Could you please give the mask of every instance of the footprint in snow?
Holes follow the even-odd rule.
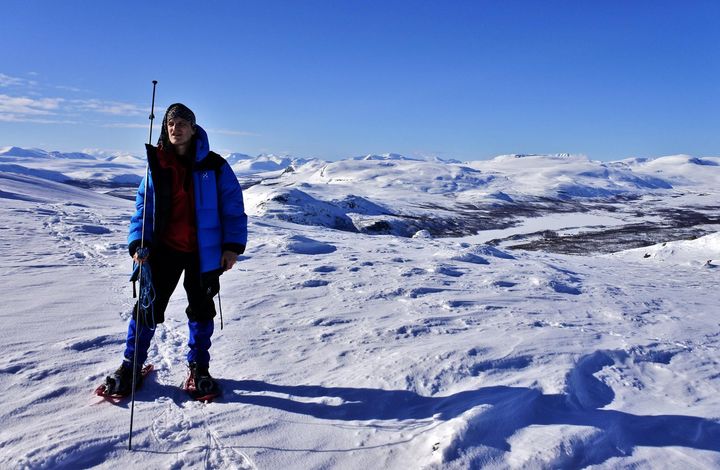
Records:
[[[532,364],[533,360],[532,356],[519,356],[515,357],[508,357],[497,359],[493,359],[480,362],[473,365],[470,370],[472,376],[477,376],[481,373],[486,372],[492,372],[510,370],[517,370],[527,368]]]
[[[443,307],[447,309],[464,308],[468,308],[476,306],[478,302],[474,300],[445,300],[442,305]]]
[[[179,409],[170,402],[168,402],[164,412],[155,417],[152,424],[152,434],[159,442],[172,442],[176,444],[189,441],[191,437],[191,431],[195,424]]]
[[[435,268],[434,270],[436,273],[452,277],[461,277],[466,273],[453,266],[446,266],[442,265]]]
[[[326,273],[335,272],[337,269],[333,266],[319,266],[315,268],[311,271],[318,273]]]
[[[319,318],[313,321],[312,324],[314,326],[333,326],[342,324],[346,324],[352,321],[348,319],[338,318],[330,318]]]
[[[337,249],[334,245],[308,238],[303,236],[295,235],[287,239],[284,244],[285,251],[296,254],[316,255],[334,253]]]
[[[446,291],[447,289],[438,288],[432,287],[420,287],[416,288],[413,288],[407,291],[406,295],[411,298],[416,298],[430,294],[438,293]]]
[[[311,279],[304,281],[301,285],[301,287],[307,288],[320,287],[325,286],[329,284],[329,281],[317,279]]]
[[[494,283],[493,281],[493,286],[504,288],[509,288],[513,287],[517,285],[517,283],[510,281],[495,281]]]
[[[573,286],[557,280],[550,280],[549,285],[555,292],[563,294],[579,295],[583,292],[581,290]]]
[[[95,225],[81,225],[73,228],[73,232],[82,233],[94,235],[100,235],[112,233],[112,231],[106,227]]]
[[[403,277],[412,277],[412,276],[425,274],[426,272],[424,269],[420,268],[413,268],[405,270],[404,270],[399,274]]]

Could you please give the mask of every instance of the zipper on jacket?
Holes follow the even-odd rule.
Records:
[[[197,181],[198,186],[198,190],[200,201],[200,207],[204,207],[203,193],[202,180],[204,176],[204,171],[200,176],[198,183]]]

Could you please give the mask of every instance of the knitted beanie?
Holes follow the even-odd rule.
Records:
[[[188,107],[181,103],[174,103],[167,108],[162,124],[161,133],[158,142],[158,146],[164,148],[169,148],[169,137],[167,131],[167,124],[170,119],[181,118],[189,122],[193,128],[196,126],[196,118],[193,112]]]

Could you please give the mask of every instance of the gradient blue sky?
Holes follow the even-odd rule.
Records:
[[[0,144],[66,151],[93,148],[141,153],[148,138],[148,119],[153,79],[158,80],[156,115],[173,102],[182,101],[195,110],[199,123],[208,130],[213,149],[256,154],[267,152],[328,159],[386,152],[474,160],[510,153],[581,153],[597,161],[685,153],[700,156],[720,155],[720,1],[607,0],[543,1],[500,0],[492,1],[299,0],[291,1],[42,1],[12,0],[3,3],[3,26],[0,30]]]

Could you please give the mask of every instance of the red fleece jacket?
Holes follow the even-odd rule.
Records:
[[[158,149],[158,157],[160,166],[171,171],[172,175],[172,205],[166,229],[159,239],[170,248],[183,252],[195,252],[198,248],[194,201],[193,180],[190,162],[183,162],[182,158],[169,151],[162,149]]]

